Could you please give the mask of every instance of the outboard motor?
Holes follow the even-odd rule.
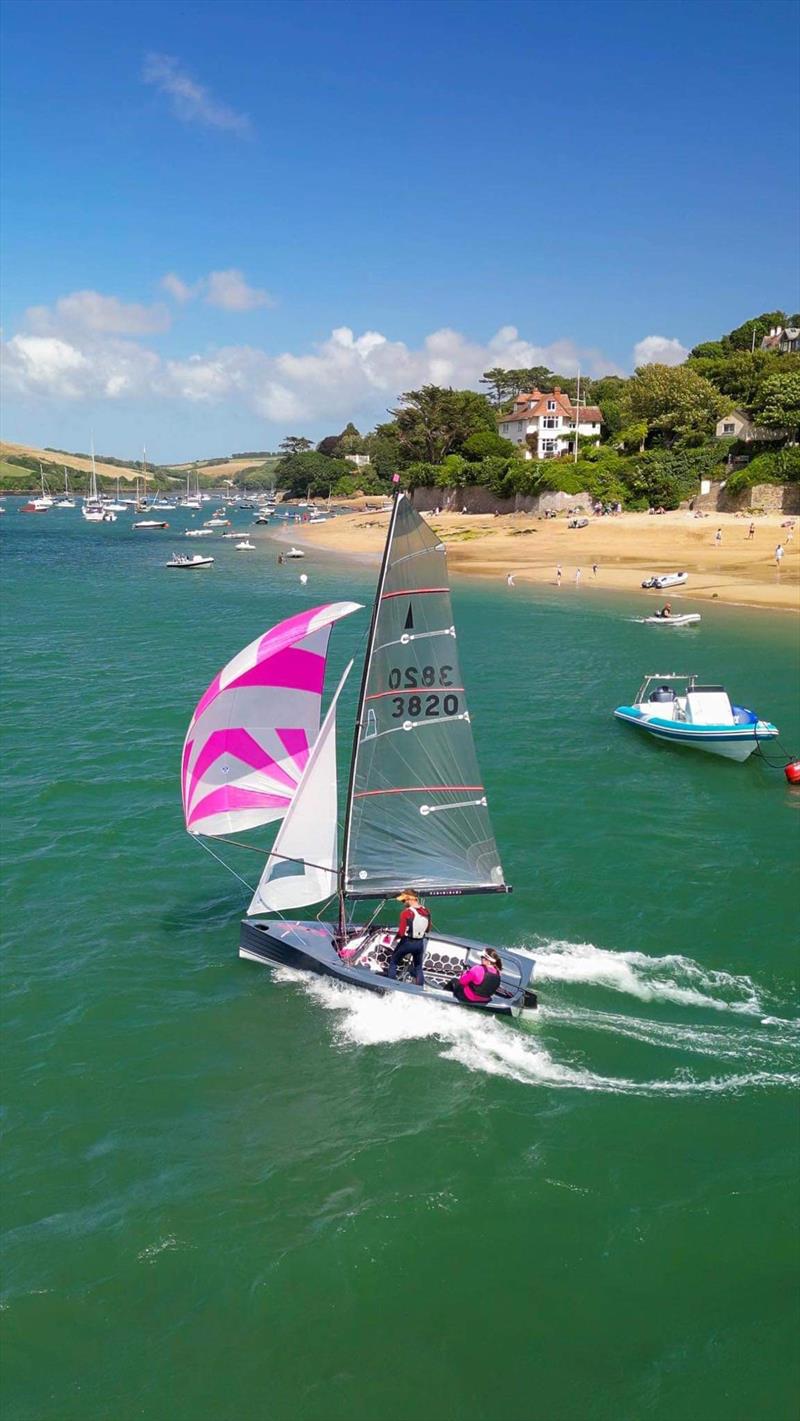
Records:
[[[659,703],[672,702],[676,699],[675,692],[668,686],[659,686],[649,696],[649,701]]]

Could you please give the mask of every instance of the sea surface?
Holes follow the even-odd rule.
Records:
[[[453,599],[478,751],[511,895],[434,904],[438,923],[535,954],[540,1011],[512,1026],[434,1004],[385,999],[237,959],[238,924],[248,890],[183,832],[178,773],[182,740],[195,703],[222,663],[260,632],[301,607],[347,596],[370,604],[376,571],[370,563],[309,553],[302,565],[277,565],[278,544],[257,529],[257,553],[237,553],[223,540],[183,541],[184,513],[166,533],[132,532],[130,514],[110,526],[86,525],[76,510],[23,518],[10,498],[0,528],[2,550],[4,847],[3,1421],[658,1421],[794,1421],[798,1413],[798,866],[800,791],[756,757],[743,766],[649,742],[611,717],[648,672],[698,672],[778,724],[787,750],[800,754],[797,620],[703,604],[700,628],[678,631],[635,624],[643,600],[603,592],[602,578],[537,590],[459,579]],[[368,611],[334,630],[329,680],[363,647]],[[217,558],[209,572],[166,572],[168,554],[201,549]],[[242,852],[231,866],[253,884],[258,856]],[[355,683],[340,721],[350,727]]]

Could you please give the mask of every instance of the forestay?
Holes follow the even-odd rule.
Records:
[[[182,791],[186,828],[190,833],[216,836],[250,829],[284,817],[290,805],[319,732],[321,703],[331,625],[360,608],[360,603],[339,602],[310,609],[283,621],[245,648],[218,674],[197,705],[185,741],[182,760]]]
[[[384,897],[409,886],[430,892],[503,891],[505,885],[478,766],[457,647],[444,548],[404,495],[399,493],[393,510],[362,692],[346,830],[344,876],[346,894],[356,897]]]
[[[295,796],[281,826],[248,910],[248,915],[285,910],[320,902],[335,894],[338,881],[337,786],[336,755],[336,708],[339,695],[352,666],[350,662],[333,697],[321,729],[312,749]]]

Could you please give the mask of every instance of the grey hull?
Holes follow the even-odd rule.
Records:
[[[484,1006],[463,1003],[444,987],[444,981],[456,974],[462,966],[475,962],[486,945],[473,940],[431,933],[424,965],[426,986],[422,989],[412,980],[403,980],[403,969],[396,980],[381,974],[388,956],[387,940],[391,936],[382,928],[363,937],[363,930],[353,928],[348,935],[348,945],[360,952],[361,962],[344,960],[334,946],[334,925],[315,921],[288,921],[253,917],[241,921],[239,956],[246,959],[308,971],[377,993],[399,992],[498,1016],[519,1016],[522,1009],[536,1007],[536,996],[528,987],[534,966],[533,960],[507,950],[502,950],[503,970],[500,990]]]

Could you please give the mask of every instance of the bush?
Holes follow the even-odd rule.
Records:
[[[778,484],[800,481],[800,446],[790,446],[781,450],[761,453],[751,460],[747,466],[731,475],[726,484],[726,492],[734,495],[754,486],[764,484]]]

